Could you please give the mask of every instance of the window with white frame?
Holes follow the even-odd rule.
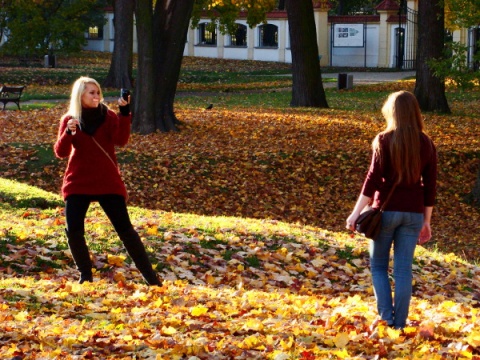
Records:
[[[103,26],[90,26],[88,30],[88,38],[91,39],[95,40],[96,39],[103,39]]]
[[[237,27],[235,33],[231,34],[230,37],[230,42],[229,46],[233,46],[246,47],[247,45],[247,27],[248,26],[241,24],[236,23]]]
[[[206,23],[203,23],[199,24],[198,29],[199,40],[198,45],[217,45],[217,30],[214,24],[204,22]]]
[[[278,28],[276,25],[270,24],[267,24],[259,26],[259,47],[273,47],[278,48]]]

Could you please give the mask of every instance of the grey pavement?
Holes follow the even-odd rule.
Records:
[[[384,72],[372,72],[366,71],[364,72],[344,72],[347,74],[353,76],[353,85],[358,84],[371,84],[389,82],[393,82],[410,78],[415,77],[416,71],[406,71]],[[338,73],[322,73],[322,78],[329,79],[333,78],[338,79]],[[323,84],[326,87],[336,87],[338,83],[327,82]]]

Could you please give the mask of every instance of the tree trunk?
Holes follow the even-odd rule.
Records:
[[[472,190],[466,197],[466,201],[476,207],[480,208],[480,167],[477,173],[477,177],[476,181]]]
[[[163,0],[157,0],[154,18],[154,41],[155,101],[154,105],[155,121],[156,128],[162,131],[178,131],[176,126],[179,122],[174,113],[174,100],[178,81],[180,74],[181,66],[190,20],[192,13],[195,0],[179,0],[175,1]]]
[[[286,5],[291,43],[293,81],[291,106],[314,107],[328,108],[328,106],[322,80],[318,52],[315,21],[314,17],[313,4],[311,0],[285,0]]]
[[[152,0],[137,0],[135,10],[136,24],[138,43],[137,77],[134,96],[133,99],[134,103],[133,110],[132,131],[142,134],[148,134],[154,132],[156,128],[154,120],[154,102],[155,96],[153,78],[153,15],[152,8],[153,10]]]
[[[128,88],[133,88],[132,74],[133,54],[133,17],[135,1],[129,0],[114,0],[114,27],[115,31],[114,38],[114,47],[109,72],[105,80],[102,85],[105,87]]]
[[[439,4],[441,0],[427,1],[429,0],[419,0],[418,11],[418,37],[416,81],[415,86],[414,93],[419,103],[420,107],[423,111],[435,111],[445,113],[450,113],[449,106],[445,94],[445,80],[434,76],[428,64],[428,60],[439,59],[443,56],[444,44],[444,6]]]

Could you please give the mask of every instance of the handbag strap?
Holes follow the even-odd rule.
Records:
[[[118,167],[115,163],[113,159],[111,157],[106,151],[98,142],[92,135],[91,137],[96,145],[97,145],[108,158],[116,169],[119,171]]]
[[[398,183],[399,182],[395,182],[388,195],[385,201],[382,205],[380,209],[380,212],[383,212],[393,193]]]

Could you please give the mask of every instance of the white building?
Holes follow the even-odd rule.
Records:
[[[376,7],[377,15],[328,16],[329,9],[325,1],[317,1],[314,9],[320,64],[324,66],[372,67],[414,69],[415,65],[417,31],[416,20],[416,12],[418,0],[407,0],[407,13],[399,15],[399,6],[395,0],[385,0]],[[275,11],[268,14],[266,24],[261,24],[252,29],[248,27],[245,16],[240,15],[236,22],[238,27],[236,35],[223,35],[218,31],[210,31],[208,26],[210,19],[201,19],[197,29],[189,29],[184,52],[184,56],[211,57],[215,58],[269,61],[292,63],[287,15],[285,11]],[[114,39],[113,12],[109,11],[106,15],[108,21],[102,30],[92,26],[87,36],[89,42],[84,49],[112,52]],[[456,30],[453,39],[469,45],[468,59],[472,59],[474,51],[478,51],[480,40],[480,28]],[[137,38],[134,30],[134,52],[137,48]]]

